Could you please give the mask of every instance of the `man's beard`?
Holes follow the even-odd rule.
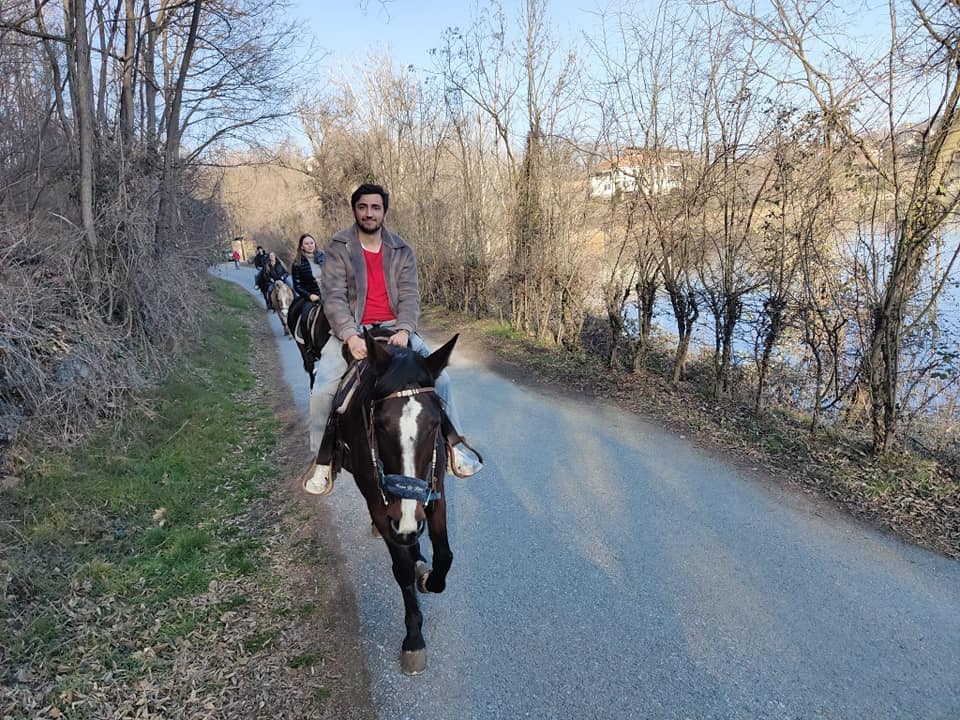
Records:
[[[366,234],[374,234],[381,230],[383,223],[375,220],[367,220],[363,221],[358,221],[358,228]]]

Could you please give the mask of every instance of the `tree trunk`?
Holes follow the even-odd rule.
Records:
[[[766,319],[766,328],[761,340],[761,352],[758,365],[758,379],[754,407],[755,412],[759,413],[763,404],[763,395],[770,366],[770,362],[774,348],[779,341],[785,322],[784,316],[787,305],[787,299],[781,296],[769,298],[765,303],[764,312]]]
[[[137,20],[134,0],[124,0],[125,8],[124,53],[122,66],[119,116],[121,145],[127,157],[133,144],[134,136],[134,72],[136,64],[137,32]]]
[[[67,0],[64,4],[64,15],[68,54],[68,78],[77,129],[80,168],[79,189],[79,208],[83,232],[81,278],[88,292],[95,301],[99,302],[100,266],[98,255],[99,241],[95,223],[94,196],[95,165],[97,152],[94,128],[94,111],[93,82],[89,42],[87,33],[85,0]]]
[[[171,241],[177,226],[177,186],[180,179],[180,161],[181,137],[180,114],[185,83],[196,42],[203,0],[194,0],[193,5],[190,29],[184,48],[176,83],[170,95],[165,114],[166,139],[164,147],[162,175],[159,191],[159,202],[157,223],[155,237],[155,252],[160,255]]]
[[[62,90],[63,86],[60,64],[54,41],[45,37],[43,41],[44,51],[47,57],[49,69],[52,77],[52,89],[57,115],[74,163],[79,163],[79,157],[76,145],[73,141],[74,129],[67,113]],[[47,33],[39,0],[33,0],[36,11],[36,20],[41,33]]]
[[[650,337],[658,287],[658,281],[654,278],[646,278],[636,283],[635,290],[637,296],[638,316],[638,335],[636,341],[636,347],[632,360],[632,370],[636,371],[645,361],[650,342]]]
[[[672,383],[677,386],[684,375],[685,363],[695,322],[699,315],[699,310],[695,296],[692,291],[684,293],[682,288],[668,281],[665,286],[671,302],[678,332],[678,339],[672,371]]]
[[[152,153],[158,145],[157,97],[159,93],[160,85],[156,75],[156,48],[158,28],[153,19],[150,0],[143,0],[142,8],[144,48],[141,54],[143,65],[143,100],[145,117],[144,121],[145,131],[144,146]]]

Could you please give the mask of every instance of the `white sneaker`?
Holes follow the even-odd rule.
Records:
[[[482,458],[471,448],[461,441],[450,447],[449,459],[450,469],[455,476],[462,478],[470,477],[483,468]]]
[[[334,486],[334,480],[330,471],[330,465],[317,465],[314,459],[301,477],[301,485],[303,490],[308,494],[324,496],[330,493]]]

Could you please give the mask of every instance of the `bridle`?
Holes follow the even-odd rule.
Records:
[[[379,456],[377,443],[374,431],[374,416],[377,406],[387,401],[395,399],[403,399],[426,393],[436,394],[435,388],[431,386],[398,390],[383,397],[370,401],[368,413],[365,417],[367,436],[373,469],[383,502],[387,504],[387,494],[406,499],[412,499],[421,502],[426,506],[432,501],[441,498],[437,486],[437,448],[441,427],[438,423],[432,443],[432,454],[427,477],[423,479],[392,473],[384,473],[382,461]]]

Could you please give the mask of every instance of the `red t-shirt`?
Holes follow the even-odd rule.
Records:
[[[382,244],[380,250],[376,253],[363,249],[367,278],[367,293],[363,316],[360,324],[369,324],[396,319],[390,307],[383,267]]]

